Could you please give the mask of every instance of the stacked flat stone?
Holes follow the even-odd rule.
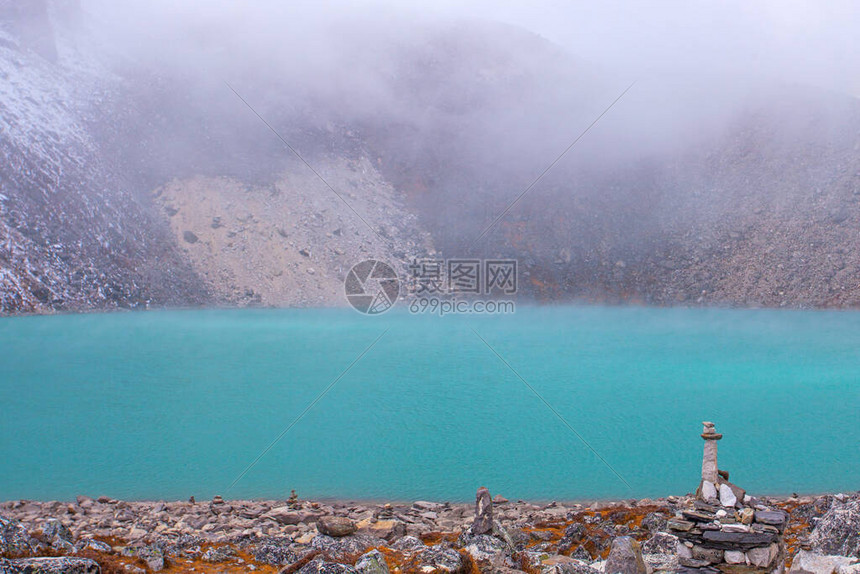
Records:
[[[767,507],[745,493],[743,489],[729,482],[727,472],[718,469],[716,443],[723,436],[716,432],[712,422],[704,422],[702,437],[706,442],[703,460],[702,477],[696,498],[689,507],[680,510],[667,526],[678,537],[677,552],[680,565],[684,572],[738,574],[779,574],[784,571],[785,549],[783,534],[789,518],[785,512]]]

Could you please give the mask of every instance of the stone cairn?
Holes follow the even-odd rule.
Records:
[[[678,537],[677,552],[682,571],[690,573],[715,574],[781,574],[784,570],[786,552],[783,534],[789,517],[784,511],[771,509],[747,494],[743,489],[729,482],[729,473],[718,468],[717,457],[717,443],[723,436],[716,432],[713,422],[704,422],[702,437],[705,441],[701,480],[692,504],[680,511],[668,524],[668,528]]]

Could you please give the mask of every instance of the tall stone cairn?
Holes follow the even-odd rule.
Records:
[[[475,517],[470,530],[472,534],[478,535],[491,533],[493,529],[493,504],[489,490],[485,487],[480,487],[477,491],[476,498]]]
[[[702,436],[705,441],[700,485],[692,503],[678,512],[668,523],[669,530],[678,537],[677,553],[682,572],[709,574],[780,574],[784,573],[786,551],[783,536],[789,517],[784,511],[767,507],[728,480],[729,473],[718,469],[717,454],[717,442],[723,436],[715,431],[714,423],[705,421]]]

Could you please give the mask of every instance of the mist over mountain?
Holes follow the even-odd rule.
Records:
[[[97,308],[218,304],[311,305],[342,304],[341,284],[351,265],[370,255],[400,262],[419,256],[516,258],[521,264],[521,296],[547,302],[575,300],[648,303],[839,307],[860,305],[860,258],[854,246],[860,226],[860,112],[856,96],[793,76],[751,73],[724,66],[682,67],[679,74],[608,67],[597,50],[577,53],[511,21],[497,22],[490,14],[420,13],[350,4],[331,11],[270,5],[253,9],[234,2],[167,4],[47,1],[0,4],[0,310],[6,313]]]

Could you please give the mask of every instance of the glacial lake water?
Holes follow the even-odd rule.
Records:
[[[512,499],[561,500],[640,497],[688,493],[697,486],[701,462],[701,420],[713,420],[724,437],[720,444],[720,467],[730,471],[732,480],[756,495],[856,490],[860,473],[860,312],[839,312],[520,306],[514,315],[486,317],[419,317],[397,309],[373,318],[348,310],[199,310],[4,318],[0,326],[0,499],[69,499],[78,494],[136,499],[203,499],[219,494],[229,498],[285,498],[293,488],[300,496],[400,500],[470,500],[481,484]],[[566,421],[567,425],[476,335],[476,331]],[[305,410],[304,415],[263,456],[259,456]],[[351,368],[308,410],[308,406],[352,364]],[[231,489],[231,485],[257,457],[257,462]],[[382,338],[353,365],[354,361],[384,332]]]

